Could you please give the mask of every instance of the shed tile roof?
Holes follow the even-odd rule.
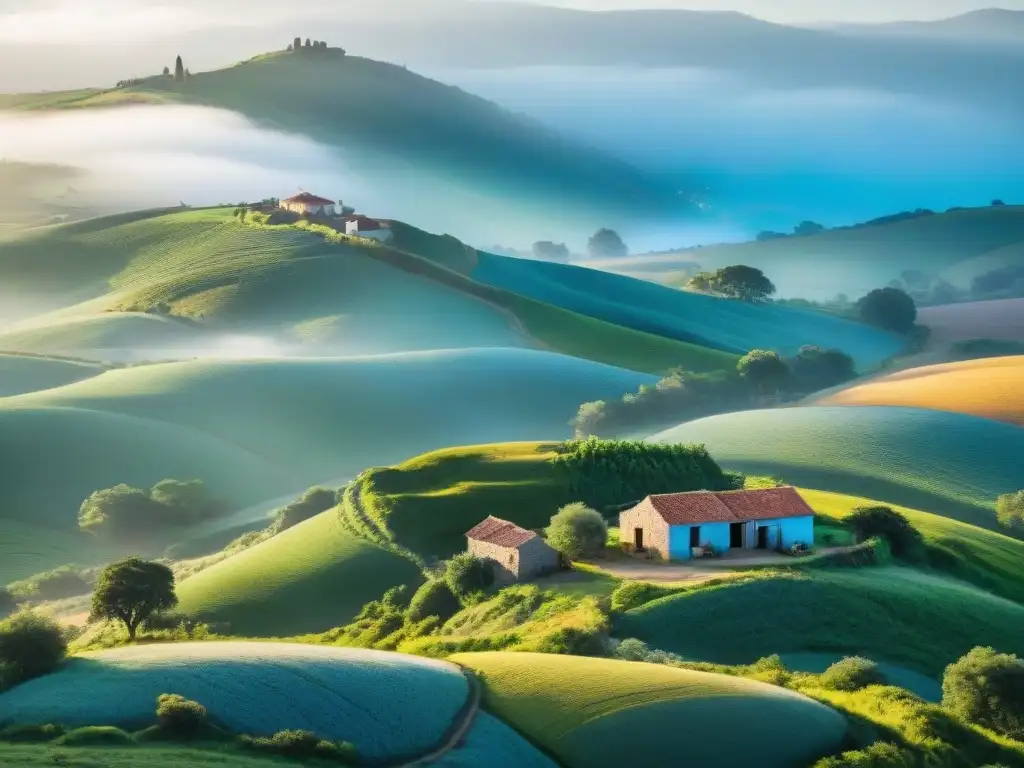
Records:
[[[702,491],[648,496],[641,504],[648,504],[670,525],[684,525],[720,522],[741,522],[757,520],[812,516],[815,512],[792,486],[777,488],[721,492]]]
[[[304,192],[297,195],[285,199],[280,202],[285,203],[304,203],[321,205],[322,204],[328,204],[332,205],[336,204],[336,201],[329,199],[323,198],[307,192]]]
[[[490,516],[466,533],[469,539],[490,543],[501,547],[516,548],[537,537],[536,533],[522,528],[510,522]]]

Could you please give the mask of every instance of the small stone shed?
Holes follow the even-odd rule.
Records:
[[[466,533],[468,541],[467,550],[475,556],[493,561],[496,585],[501,586],[532,579],[559,569],[561,565],[561,555],[535,533],[504,520],[490,516]]]

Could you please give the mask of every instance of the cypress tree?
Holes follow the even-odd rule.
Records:
[[[179,54],[176,59],[174,79],[179,82],[183,81],[185,77],[183,63],[182,59]]]

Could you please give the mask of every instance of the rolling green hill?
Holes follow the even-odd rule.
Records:
[[[867,407],[805,407],[757,411],[715,416],[684,424],[650,438],[662,442],[704,443],[722,466],[756,475],[770,475],[800,486],[864,496],[948,515],[984,527],[995,528],[994,505],[997,495],[1024,488],[1024,468],[1016,458],[1024,454],[1024,432],[1019,427],[961,414],[905,408]]]
[[[907,270],[915,269],[942,276],[960,287],[968,288],[975,275],[1013,263],[1020,264],[1024,255],[1024,205],[957,210],[888,224],[833,230],[806,237],[791,237],[760,242],[702,246],[665,255],[666,259],[677,262],[682,259],[699,263],[704,270],[711,270],[734,264],[744,264],[762,269],[778,286],[781,296],[828,300],[841,292],[854,298],[872,289],[884,286]]]
[[[611,765],[655,766],[670,763],[672,755],[686,755],[686,765],[695,768],[742,768],[753,765],[776,768],[810,764],[813,760],[838,748],[846,732],[846,722],[838,713],[801,695],[782,688],[739,678],[647,664],[595,658],[523,653],[467,653],[451,659],[484,676],[484,706],[554,754],[569,768],[594,768]],[[739,730],[744,738],[732,737]]]
[[[900,350],[902,343],[897,337],[876,329],[822,313],[771,305],[759,305],[678,291],[649,282],[573,266],[481,254],[479,264],[471,275],[478,281],[626,327],[730,352],[742,354],[754,348],[777,349],[780,353],[793,354],[802,346],[810,344],[842,349],[853,356],[862,370],[870,369]]]
[[[13,355],[0,353],[0,398],[20,394],[57,387],[97,375],[105,370],[104,366],[70,360],[31,356]]]
[[[562,136],[528,118],[505,111],[491,102],[410,72],[404,67],[346,55],[337,48],[294,54],[282,52],[263,55],[223,70],[194,74],[184,83],[154,76],[133,87],[116,90],[8,97],[0,102],[0,109],[48,109],[104,107],[132,104],[192,104],[228,109],[273,127],[300,133],[345,150],[348,163],[358,172],[382,172],[401,164],[418,170],[421,182],[431,175],[437,184],[462,188],[508,200],[521,210],[542,211],[556,200],[563,215],[633,214],[653,218],[688,214],[675,188],[624,162]]]

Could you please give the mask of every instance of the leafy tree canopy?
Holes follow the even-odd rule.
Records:
[[[607,258],[624,257],[628,255],[628,248],[618,233],[610,229],[604,228],[597,231],[588,241],[588,253],[595,258]]]
[[[768,394],[773,394],[784,388],[789,381],[790,375],[789,368],[776,352],[756,349],[750,352],[739,360],[737,367],[740,376],[759,391]]]
[[[83,531],[116,541],[135,543],[152,539],[154,530],[171,529],[188,526],[223,515],[229,510],[226,504],[210,495],[204,483],[200,480],[184,481],[168,479],[158,483],[148,490],[136,488],[123,484],[94,492],[83,502],[78,515],[79,526]]]
[[[160,563],[148,562],[136,557],[132,557],[112,564],[103,569],[98,577],[91,607],[91,619],[120,620],[127,629],[130,641],[134,641],[139,626],[154,614],[171,609],[177,605],[174,575],[170,568]]]
[[[883,538],[890,544],[893,554],[899,557],[914,556],[922,541],[921,535],[902,514],[886,506],[857,507],[846,521],[859,541],[875,537]]]
[[[493,585],[495,578],[493,565],[491,561],[476,556],[468,552],[458,554],[449,560],[446,565],[444,579],[450,590],[459,598],[465,599],[483,592]]]
[[[1008,737],[1020,740],[1024,737],[1024,662],[1015,655],[999,653],[990,647],[977,647],[946,668],[943,678],[943,706],[962,720],[989,728]]]
[[[569,248],[563,243],[556,243],[549,241],[539,241],[534,243],[533,248],[533,253],[536,258],[551,261],[568,262],[570,255]]]
[[[857,302],[857,314],[863,322],[898,333],[907,333],[913,329],[917,318],[917,310],[914,300],[904,291],[898,288],[888,287],[873,290]]]
[[[33,612],[19,612],[0,622],[0,690],[54,671],[65,656],[66,644],[61,629],[52,619]]]
[[[578,502],[564,506],[551,519],[550,524],[545,533],[548,544],[570,559],[585,557],[591,558],[600,554],[606,545],[608,533],[607,525],[601,514],[582,503]]]

